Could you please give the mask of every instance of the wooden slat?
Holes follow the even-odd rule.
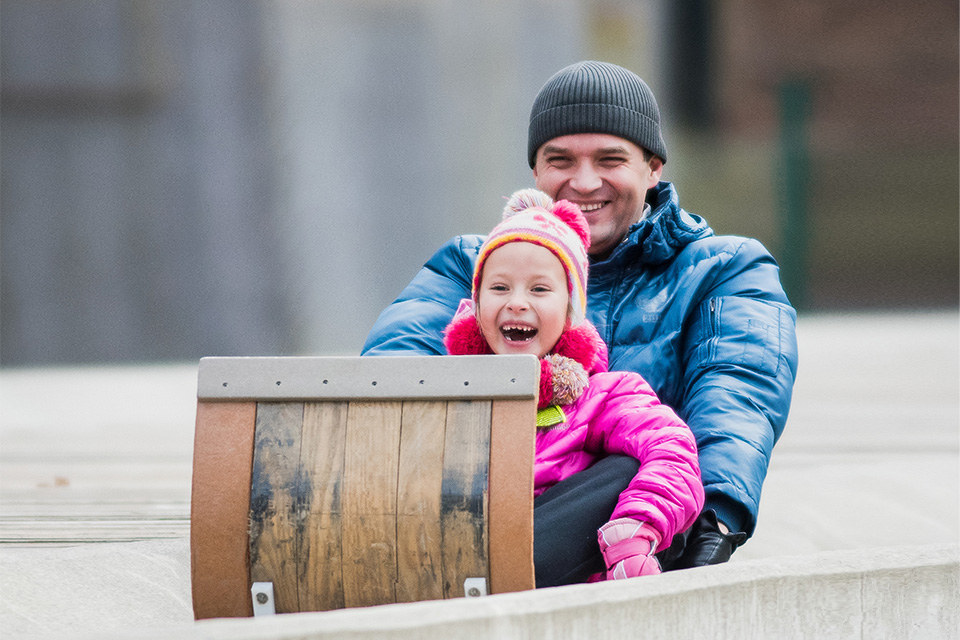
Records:
[[[491,496],[489,517],[491,594],[535,589],[535,576],[533,560],[533,497],[534,477],[536,402],[532,400],[496,400],[492,406],[489,491]]]
[[[397,563],[396,538],[396,502],[400,444],[401,402],[351,402],[348,410],[343,491],[343,581],[345,606],[350,607],[391,603],[396,601]]]
[[[298,534],[300,538],[299,573],[298,575],[300,611],[317,611],[344,608],[342,571],[341,503],[348,404],[340,402],[307,403],[304,408],[303,429],[301,445],[301,464],[298,512],[300,516]]]
[[[193,606],[195,618],[251,616],[252,607],[249,591],[249,564],[247,527],[250,499],[251,462],[253,455],[256,405],[252,403],[215,403],[199,402],[197,408],[191,506],[191,563]]]
[[[403,406],[399,469],[397,530],[398,568],[397,602],[410,602],[443,598],[440,514],[444,455],[443,450],[446,416],[446,402],[405,402]]]
[[[271,403],[258,403],[256,422],[256,441],[250,489],[250,582],[264,581],[273,582],[276,609],[278,613],[299,611],[297,557],[297,523],[294,509],[298,488],[298,471],[304,406],[300,403]]]
[[[188,539],[190,535],[190,462],[156,463],[143,453],[141,463],[117,465],[91,457],[83,462],[72,460],[68,463],[43,463],[55,467],[60,476],[50,475],[50,484],[28,490],[11,487],[0,479],[0,545],[6,548],[13,546],[66,546],[78,543],[123,542],[168,539]],[[10,463],[4,460],[0,466],[5,477],[28,478],[35,477],[40,464]],[[168,489],[164,487],[172,477],[179,486]],[[55,477],[65,478],[60,486],[55,485]],[[148,482],[154,482],[161,487],[143,487]]]
[[[487,578],[489,585],[488,564],[488,534],[486,525],[491,406],[489,401],[449,402],[444,447],[444,467],[442,485],[441,518],[444,594],[444,598],[463,597],[464,579],[472,577]]]

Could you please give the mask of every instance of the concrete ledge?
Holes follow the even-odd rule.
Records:
[[[252,619],[220,619],[124,634],[125,638],[201,638],[213,640],[360,639],[392,640],[437,639],[448,640],[617,637],[742,638],[957,638],[960,621],[960,547],[953,545],[858,550],[726,564],[617,583],[579,585],[482,598],[396,605],[321,613],[307,613]]]

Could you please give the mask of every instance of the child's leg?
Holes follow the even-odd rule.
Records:
[[[621,493],[639,470],[639,461],[626,456],[608,456],[587,469],[555,485],[534,500],[534,558],[537,588],[585,582],[591,574],[606,570],[598,544],[597,530],[609,520]]]

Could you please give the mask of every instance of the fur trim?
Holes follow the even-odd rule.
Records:
[[[570,358],[580,363],[587,372],[591,374],[607,370],[608,359],[606,346],[593,325],[586,320],[577,326],[569,327],[564,331],[553,350],[553,352]]]
[[[472,312],[468,314],[458,314],[447,327],[444,332],[444,344],[449,355],[488,355],[493,353],[481,332],[476,317]]]
[[[540,376],[538,400],[538,410],[541,410],[553,404],[554,393],[553,378],[553,369],[551,361],[547,357],[540,359]]]

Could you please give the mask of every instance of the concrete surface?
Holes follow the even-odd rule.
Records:
[[[423,637],[471,611],[477,612],[473,629],[488,629],[493,637],[565,637],[568,629],[584,631],[580,618],[595,621],[589,635],[647,624],[618,610],[643,611],[649,619],[660,606],[678,612],[665,623],[673,633],[694,618],[723,620],[724,627],[696,627],[708,637],[783,635],[791,616],[835,637],[956,637],[956,600],[943,600],[944,588],[956,595],[956,548],[960,534],[960,317],[954,313],[803,316],[799,322],[800,372],[788,428],[775,451],[764,492],[757,532],[728,565],[611,585],[585,585],[464,602],[429,603],[261,620],[192,622],[189,574],[189,496],[196,365],[0,370],[0,630],[4,637],[319,637],[335,628],[339,637],[367,637],[365,627],[377,629],[377,637]],[[383,636],[404,620],[417,622],[402,635]],[[883,607],[861,606],[874,588]],[[513,604],[538,615],[526,618],[511,613]],[[831,625],[851,614],[859,623]],[[926,634],[937,625],[955,632]],[[727,592],[740,594],[732,610]],[[941,602],[940,612],[919,605]]]
[[[172,638],[218,640],[437,640],[532,640],[536,639],[573,640],[598,637],[647,638],[735,638],[782,639],[913,638],[947,640],[955,638],[960,620],[960,553],[956,545],[833,552],[777,560],[757,560],[614,583],[579,585],[473,599],[461,599],[242,620],[221,619],[139,630],[138,639]],[[123,638],[122,633],[99,633],[83,638]]]

